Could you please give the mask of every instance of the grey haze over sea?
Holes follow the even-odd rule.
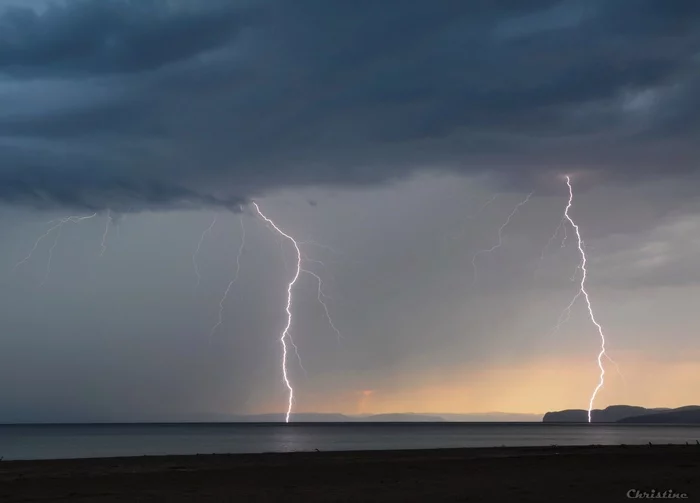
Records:
[[[226,453],[251,453],[307,451],[335,451],[517,446],[642,444],[650,442],[657,444],[694,442],[700,438],[700,425],[544,424],[540,423],[292,423],[288,424],[266,423],[92,424],[68,425],[0,425],[0,456],[7,460],[47,459]]]

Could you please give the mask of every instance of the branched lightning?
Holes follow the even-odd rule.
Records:
[[[285,326],[280,335],[280,340],[283,352],[282,357],[282,369],[283,379],[288,391],[288,405],[285,420],[288,424],[290,418],[294,397],[294,391],[289,378],[287,370],[287,341],[292,323],[292,311],[291,311],[293,296],[293,289],[301,273],[302,269],[301,265],[302,259],[302,254],[298,244],[294,238],[283,231],[269,218],[262,213],[257,203],[253,202],[252,204],[259,216],[279,234],[290,241],[293,245],[296,251],[297,257],[297,265],[294,275],[287,288],[287,301],[285,310],[287,314],[287,321]]]
[[[232,287],[238,279],[240,271],[240,260],[245,247],[245,240],[246,236],[245,232],[245,228],[243,220],[243,214],[241,213],[239,217],[241,232],[241,240],[236,259],[236,266],[234,274],[227,287],[219,303],[218,321],[210,331],[210,337],[214,334],[218,327],[222,326],[223,320],[223,314],[224,304],[229,294]]]
[[[314,263],[318,264],[325,268],[326,264],[322,261],[321,260],[313,259],[307,256],[306,254],[302,253],[302,256],[303,262],[307,262]],[[310,272],[308,271],[301,271],[304,272]],[[301,242],[299,242],[299,243],[301,247]]]
[[[330,246],[311,240],[306,240],[308,241],[299,241],[298,243],[300,246],[307,245],[307,244],[329,250],[330,251],[337,254],[343,254],[343,252],[337,250]]]
[[[312,276],[316,279],[318,288],[317,291],[317,297],[318,301],[322,306],[325,312],[326,318],[330,326],[336,334],[338,341],[343,338],[342,334],[339,330],[334,323],[330,314],[329,309],[323,298],[330,298],[323,292],[322,285],[322,281],[320,276],[313,272],[302,268],[301,272],[308,274]],[[313,261],[316,262],[321,262],[319,261]]]
[[[295,342],[291,333],[288,333],[288,338],[290,343],[293,348],[299,364],[299,366],[305,375],[306,376],[308,376],[306,369],[303,364],[300,353],[299,354],[299,349]]]
[[[324,270],[328,271],[328,267],[326,263],[322,261],[317,259],[313,259],[302,253],[303,263],[310,263],[319,264]],[[325,298],[330,299],[330,296],[324,293],[320,296]],[[310,271],[305,270],[301,272],[305,272],[311,275],[315,275],[316,274]],[[320,279],[317,274],[316,280],[320,282]],[[333,277],[332,273],[329,273],[330,276]],[[299,244],[301,245],[301,241]]]
[[[596,326],[601,342],[600,351],[597,357],[598,366],[600,370],[599,381],[592,394],[589,401],[588,414],[588,422],[591,423],[591,414],[594,402],[599,390],[603,387],[605,380],[605,370],[602,360],[604,356],[610,359],[606,352],[606,341],[603,329],[596,319],[586,287],[587,273],[587,257],[585,251],[584,245],[579,228],[570,215],[569,211],[573,204],[573,191],[569,175],[566,175],[566,181],[569,191],[569,198],[568,203],[564,212],[564,217],[572,227],[576,234],[578,249],[581,259],[579,266],[582,273],[578,292],[565,311],[569,313],[573,305],[582,294],[585,299],[590,320]]]
[[[21,265],[29,261],[38,247],[41,241],[50,235],[54,231],[56,231],[56,236],[53,244],[49,249],[49,254],[46,272],[43,280],[42,285],[46,282],[50,274],[53,251],[58,243],[63,225],[69,222],[74,223],[78,223],[82,221],[96,217],[97,213],[86,216],[71,216],[53,220],[47,223],[50,224],[55,224],[37,239],[27,256],[15,264],[13,271],[17,269]]]
[[[29,261],[33,255],[38,246],[41,241],[45,238],[54,230],[60,227],[60,224],[58,224],[52,227],[43,234],[36,240],[34,245],[30,251],[25,258],[16,263],[14,267],[13,266],[13,271],[17,269],[21,265]]]
[[[499,194],[494,194],[493,196],[480,207],[476,214],[468,217],[466,218],[471,219],[477,218],[475,217],[480,214],[499,197]]]
[[[197,259],[199,253],[204,240],[206,237],[212,230],[217,221],[218,215],[215,215],[211,223],[202,233],[199,240],[196,248],[192,256],[192,260],[194,268],[195,273],[197,277],[196,285],[195,286],[195,291],[199,286],[201,281],[201,277],[198,266]]]
[[[580,296],[582,291],[579,290],[572,300],[562,312],[559,317],[556,324],[551,333],[552,335],[559,331],[564,324],[568,322],[571,316],[571,311],[574,305]]]
[[[58,227],[56,232],[56,236],[52,245],[48,251],[48,256],[45,275],[41,283],[42,286],[47,282],[51,271],[51,267],[53,252],[58,243],[61,233],[62,229],[62,225]]]
[[[522,206],[528,202],[534,193],[532,191],[525,199],[517,204],[504,223],[498,230],[498,241],[495,245],[488,249],[478,251],[472,258],[472,264],[474,273],[473,278],[473,282],[475,283],[477,279],[477,270],[476,261],[477,257],[483,254],[490,253],[494,251],[502,245],[502,234],[504,229]],[[487,204],[495,199],[494,196]]]
[[[566,218],[562,216],[554,232],[550,237],[545,245],[542,250],[538,264],[535,270],[535,277],[536,277],[540,269],[546,253],[552,243],[557,237],[562,229],[564,234],[559,248],[565,248],[568,237],[566,229]]]
[[[111,210],[108,210],[106,223],[104,231],[102,236],[101,247],[101,251],[100,256],[103,256],[107,249],[106,243],[110,227],[113,222],[113,218],[111,214]]]
[[[289,399],[285,422],[289,422],[294,399],[294,391],[290,381],[287,367],[288,351],[287,341],[294,350],[301,369],[306,374],[298,347],[295,343],[291,334],[292,314],[291,308],[293,299],[293,289],[302,273],[312,276],[317,281],[317,299],[323,308],[327,321],[339,340],[344,337],[335,324],[330,314],[330,310],[324,299],[331,298],[323,291],[323,282],[320,276],[311,270],[302,267],[303,262],[310,262],[317,263],[325,267],[325,263],[319,260],[310,259],[301,250],[301,244],[310,244],[326,248],[335,252],[334,248],[311,241],[297,241],[291,236],[280,229],[272,220],[262,213],[257,203],[253,202],[253,206],[260,217],[279,234],[283,261],[285,266],[285,270],[289,269],[285,256],[284,241],[289,240],[295,248],[297,261],[294,276],[288,285],[286,310],[287,316],[287,322],[280,336],[283,351],[282,360],[282,371],[284,382],[289,391]]]

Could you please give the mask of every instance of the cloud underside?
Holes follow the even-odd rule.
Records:
[[[0,13],[0,199],[9,204],[98,210],[118,210],[222,205],[232,208],[276,189],[312,185],[359,186],[389,182],[421,170],[446,170],[490,177],[513,188],[546,190],[553,175],[571,170],[596,172],[595,180],[639,180],[654,177],[682,178],[697,175],[700,30],[700,3],[693,1],[617,0],[468,2],[447,0],[392,3],[363,0],[351,2],[260,0],[235,1],[201,0],[70,0],[38,10],[11,6]]]

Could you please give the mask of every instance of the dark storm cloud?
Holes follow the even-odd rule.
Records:
[[[6,75],[0,86],[42,79],[43,91],[12,87],[0,100],[14,105],[11,113],[0,111],[0,148],[6,161],[0,171],[1,196],[8,202],[33,204],[51,202],[95,208],[119,203],[119,186],[148,206],[157,185],[158,204],[185,199],[184,194],[199,195],[201,203],[238,202],[279,188],[310,185],[358,185],[388,182],[421,169],[450,169],[474,174],[487,173],[507,184],[541,188],[550,173],[576,168],[600,171],[599,179],[679,176],[694,172],[698,124],[688,107],[698,102],[697,76],[700,41],[700,4],[694,1],[478,2],[449,1],[349,2],[259,0],[245,2],[111,1],[103,2],[74,1],[39,12],[15,8],[0,14],[0,71]],[[61,107],[62,92],[55,91],[57,105],[43,111],[34,104],[40,92],[44,101],[66,80],[86,93],[85,102]]]
[[[39,14],[29,8],[9,7],[2,17],[2,37],[0,41],[0,66],[10,72],[15,71],[29,74],[137,72],[161,67],[226,43],[235,38],[246,17],[243,9],[220,8],[186,11],[170,9],[165,1],[157,0],[109,0],[95,1],[77,0],[60,7],[51,4],[47,12]]]
[[[0,199],[10,203],[22,203],[29,199],[36,208],[52,209],[58,207],[80,208],[97,212],[107,208],[122,212],[138,211],[144,209],[170,209],[197,208],[218,206],[227,208],[234,212],[239,211],[245,200],[232,198],[220,199],[213,195],[198,193],[179,185],[166,185],[159,181],[142,178],[121,178],[115,174],[94,169],[72,169],[57,174],[56,170],[25,166],[21,172],[8,173],[7,181],[0,185]]]

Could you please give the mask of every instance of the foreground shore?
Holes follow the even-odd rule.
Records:
[[[700,501],[700,445],[678,446],[617,446],[457,449],[406,451],[325,452],[277,454],[177,456],[43,461],[0,461],[0,501],[7,502],[141,502],[254,502],[301,501],[305,502],[508,501],[565,501],[569,502],[628,501],[629,490],[686,493],[688,501]]]

